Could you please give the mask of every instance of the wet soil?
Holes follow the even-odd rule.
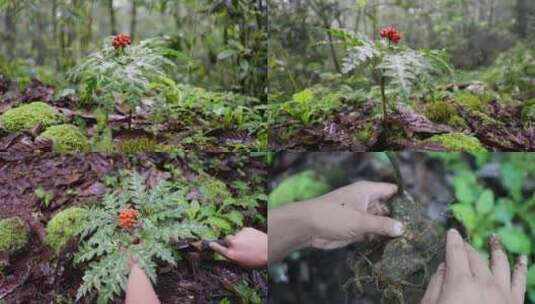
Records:
[[[386,130],[381,118],[373,113],[377,101],[368,101],[356,104],[348,104],[342,107],[327,120],[306,127],[290,117],[286,117],[289,121],[284,124],[270,126],[270,148],[277,151],[352,151],[356,152],[377,151],[425,150],[430,151],[446,151],[446,148],[438,144],[429,144],[424,141],[434,135],[456,132],[460,132],[475,136],[489,151],[535,151],[535,127],[529,124],[522,123],[521,114],[521,102],[513,102],[504,105],[496,100],[492,100],[484,113],[502,125],[496,125],[481,115],[468,111],[455,101],[451,100],[458,113],[467,123],[467,127],[458,127],[432,122],[422,114],[408,107],[400,106],[389,113]],[[369,131],[368,139],[358,138],[357,134],[365,128]],[[287,131],[293,128],[297,129],[289,135]],[[466,89],[465,85],[459,89]]]

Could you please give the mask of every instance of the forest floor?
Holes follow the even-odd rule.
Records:
[[[461,151],[535,151],[535,129],[530,121],[534,118],[526,118],[526,113],[530,113],[533,102],[527,99],[504,102],[499,101],[498,94],[489,90],[485,84],[479,81],[470,81],[443,86],[435,95],[443,97],[433,102],[427,97],[413,97],[408,105],[399,105],[390,111],[385,124],[382,113],[378,116],[379,98],[363,100],[346,96],[338,89],[319,86],[311,89],[315,94],[309,108],[319,112],[306,114],[322,117],[307,124],[301,123],[299,116],[284,114],[282,119],[270,128],[270,144],[273,149],[301,151],[311,150],[324,151],[377,151],[396,150]],[[330,108],[322,109],[320,105],[336,94],[341,94],[340,101]],[[297,107],[294,100],[282,104],[282,108]]]
[[[131,117],[129,111],[117,105],[109,116],[106,125],[111,131],[111,138],[108,143],[104,142],[98,143],[96,139],[103,126],[98,124],[99,118],[95,106],[89,105],[82,106],[78,104],[79,97],[72,92],[63,96],[53,87],[42,83],[35,79],[25,88],[20,90],[14,84],[0,75],[0,115],[13,108],[33,102],[43,102],[52,106],[64,119],[63,123],[74,124],[83,129],[91,143],[90,152],[119,152],[123,153],[150,152],[170,152],[184,150],[210,151],[214,152],[227,151],[247,151],[257,149],[259,144],[258,133],[262,125],[261,121],[253,121],[260,118],[255,114],[239,113],[237,118],[231,114],[227,114],[230,120],[225,120],[220,112],[233,111],[241,107],[246,108],[253,113],[258,101],[238,94],[209,92],[199,88],[184,85],[183,98],[193,99],[191,107],[182,108],[171,105],[164,105],[165,119],[152,113],[156,105],[154,100],[149,97],[144,100]],[[0,130],[0,151],[7,152],[30,151],[52,151],[52,143],[36,139],[46,129],[42,126],[36,125],[33,129],[15,133]],[[242,124],[234,123],[232,119],[240,119]]]
[[[151,154],[129,157],[122,155],[108,156],[96,153],[88,154],[59,155],[51,153],[1,153],[0,158],[0,213],[4,217],[18,216],[24,221],[31,234],[29,245],[21,252],[13,256],[0,256],[0,264],[3,268],[0,284],[0,298],[3,303],[69,303],[76,297],[76,292],[82,281],[83,270],[72,266],[73,255],[77,248],[77,242],[70,243],[56,256],[52,250],[44,244],[46,224],[56,212],[72,206],[84,206],[98,201],[106,191],[105,178],[124,168],[134,169],[144,177],[147,184],[151,185],[170,178],[169,165],[179,169],[186,178],[194,180],[196,173],[190,166],[193,162],[186,158],[176,158],[163,154]],[[184,261],[174,268],[167,265],[160,265],[156,292],[163,303],[218,303],[225,298],[230,299],[232,303],[240,301],[240,293],[234,288],[238,282],[244,281],[262,297],[267,295],[266,271],[246,270],[228,262],[214,260],[212,255],[190,256],[186,254]],[[226,183],[230,183],[238,178],[237,169],[244,160],[237,155],[205,155],[200,158],[205,171]],[[39,186],[54,194],[53,200],[46,208],[34,192]],[[246,162],[245,170],[250,174],[257,174],[264,170],[262,162],[254,159]],[[253,225],[257,228],[266,231],[265,225],[254,224],[250,220],[246,220],[246,224]],[[92,303],[95,293],[83,299],[82,303]],[[265,216],[267,211],[261,207],[258,211]]]

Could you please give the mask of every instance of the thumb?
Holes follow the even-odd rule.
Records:
[[[377,216],[367,214],[361,218],[359,225],[364,233],[369,233],[392,237],[397,237],[401,236],[404,232],[404,228],[402,223],[389,217]]]

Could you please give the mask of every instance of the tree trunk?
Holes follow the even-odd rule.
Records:
[[[13,59],[15,54],[16,34],[15,12],[16,12],[15,8],[11,6],[8,6],[5,11],[5,21],[4,19],[5,27],[5,32],[4,37],[6,48],[6,54],[9,59]]]
[[[52,41],[53,49],[52,51],[56,67],[56,69],[60,70],[60,65],[58,53],[58,49],[56,46],[58,43],[58,17],[57,19],[58,5],[57,0],[52,0],[51,16],[52,22]]]
[[[526,38],[527,36],[527,28],[528,24],[527,19],[527,0],[517,0],[516,5],[516,15],[517,19],[516,30],[517,34],[522,38]]]
[[[132,0],[131,15],[130,34],[130,35],[132,42],[135,38],[136,33],[137,17],[137,5],[138,5],[136,0]]]
[[[116,35],[117,33],[116,23],[115,12],[113,6],[114,1],[112,0],[108,0],[108,8],[109,12],[110,22],[111,35]]]

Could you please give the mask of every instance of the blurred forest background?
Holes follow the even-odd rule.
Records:
[[[402,32],[402,39],[412,48],[446,49],[454,66],[461,70],[476,70],[491,65],[499,54],[519,45],[527,51],[528,46],[523,44],[531,42],[535,26],[535,2],[527,0],[467,0],[463,1],[453,0],[395,0],[391,1],[377,0],[360,1],[352,0],[272,0],[270,12],[270,89],[280,92],[293,92],[319,82],[335,78],[334,74],[341,73],[342,67],[343,50],[325,42],[333,42],[335,39],[323,29],[342,28],[365,34],[375,40],[382,29],[388,26],[394,26]]]
[[[212,1],[208,0],[5,0],[0,0],[0,33],[2,41],[0,45],[0,73],[23,84],[29,81],[28,77],[37,76],[41,81],[56,85],[63,81],[61,72],[69,70],[82,58],[98,48],[103,38],[119,33],[131,35],[134,43],[147,38],[158,36],[168,36],[169,46],[177,52],[176,61],[180,68],[177,80],[215,90],[224,89],[255,97],[266,98],[266,79],[267,33],[266,4],[264,0]]]

